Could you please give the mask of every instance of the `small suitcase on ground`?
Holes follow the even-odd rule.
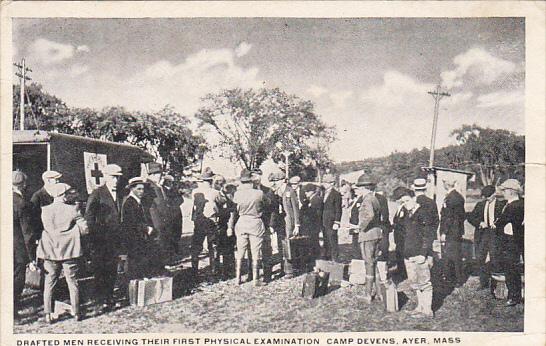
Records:
[[[385,311],[390,312],[395,312],[399,310],[398,298],[398,294],[396,286],[393,282],[389,280],[386,284],[380,284],[381,295],[383,300],[384,306]]]
[[[309,236],[292,236],[294,237],[287,238],[282,241],[284,258],[289,261],[304,261],[309,255],[310,251]]]
[[[138,280],[131,280],[129,287],[129,298],[130,304],[140,306],[145,306],[170,301],[172,300],[172,287],[173,277],[162,277],[158,278]]]
[[[316,260],[315,267],[320,271],[329,273],[329,277],[330,281],[335,282],[340,282],[344,280],[345,264],[334,262],[336,261]]]
[[[349,267],[349,282],[356,285],[364,285],[366,280],[366,273],[365,262],[366,261],[362,260],[353,259],[350,264]]]
[[[328,288],[329,274],[325,272],[311,272],[306,275],[303,282],[302,297],[307,298],[316,298],[328,294]]]
[[[496,299],[502,300],[507,299],[508,295],[508,290],[505,281],[505,276],[503,275],[494,275],[493,274],[492,279],[494,282],[494,288],[495,286],[493,293]]]

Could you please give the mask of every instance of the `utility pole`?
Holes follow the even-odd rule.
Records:
[[[434,158],[435,144],[437,128],[438,117],[440,100],[444,97],[450,97],[451,95],[446,92],[441,92],[441,88],[439,83],[434,91],[429,91],[428,94],[432,95],[435,101],[434,112],[433,124],[431,140],[430,153],[429,163],[429,167],[434,167]]]
[[[14,66],[18,67],[18,72],[14,73],[20,78],[20,124],[19,129],[24,131],[25,116],[24,112],[25,104],[25,84],[27,80],[31,80],[32,79],[25,74],[28,72],[32,72],[32,70],[25,65],[25,60],[23,57],[20,64],[14,63]]]

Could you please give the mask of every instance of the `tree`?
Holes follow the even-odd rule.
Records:
[[[108,107],[98,111],[88,108],[70,108],[60,99],[43,91],[41,85],[33,83],[28,88],[28,99],[26,103],[26,109],[32,116],[26,116],[25,123],[27,129],[38,129],[87,137],[134,145],[147,151],[163,162],[164,167],[176,172],[182,172],[184,167],[192,163],[195,159],[195,154],[206,149],[203,138],[194,134],[189,127],[189,120],[168,105],[156,113],[130,112],[121,107]],[[14,86],[14,96],[13,100],[14,110],[13,116],[15,125],[18,114],[19,97],[18,86]]]
[[[217,138],[212,146],[222,149],[223,156],[228,158],[234,162],[240,162],[246,169],[253,169],[259,167],[268,157],[277,162],[283,162],[283,150],[290,151],[291,168],[313,165],[317,168],[326,167],[330,161],[326,153],[327,146],[335,139],[335,129],[325,125],[314,111],[313,103],[288,94],[277,88],[273,89],[262,88],[258,90],[250,89],[236,89],[224,90],[216,94],[208,94],[202,99],[205,104],[196,114],[196,118],[200,120],[200,127],[211,131]]]
[[[521,179],[524,174],[525,152],[525,137],[516,134],[510,131],[502,129],[483,128],[474,124],[475,125],[464,125],[460,128],[453,130],[451,135],[455,137],[459,144],[461,149],[461,155],[466,159],[468,164],[475,170],[480,178],[483,185],[496,184],[501,179],[507,178],[509,176],[515,176]]]

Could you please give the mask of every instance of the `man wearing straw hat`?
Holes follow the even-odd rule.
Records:
[[[501,266],[505,273],[506,281],[506,285],[508,289],[508,299],[505,306],[514,306],[522,302],[521,289],[522,284],[519,270],[520,262],[520,258],[524,253],[524,200],[519,196],[523,191],[519,182],[515,179],[509,179],[499,185],[506,202],[501,214],[495,223],[498,237],[499,237]]]
[[[237,283],[241,285],[241,274],[242,260],[248,250],[252,255],[252,273],[254,286],[260,286],[258,265],[261,255],[261,251],[265,229],[262,218],[265,201],[263,192],[253,187],[251,172],[244,168],[241,173],[240,180],[241,184],[235,194],[233,200],[236,205],[236,210],[238,218],[234,228],[234,217],[230,221],[230,225],[228,229],[228,235],[232,234],[234,229],[237,240],[236,269],[236,275]]]

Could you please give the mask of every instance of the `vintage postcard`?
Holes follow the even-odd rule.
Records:
[[[544,2],[405,2],[129,2],[7,2],[1,2],[1,258],[1,345],[33,346],[66,345],[382,345],[426,344],[543,345],[545,341],[545,114],[546,8]]]

